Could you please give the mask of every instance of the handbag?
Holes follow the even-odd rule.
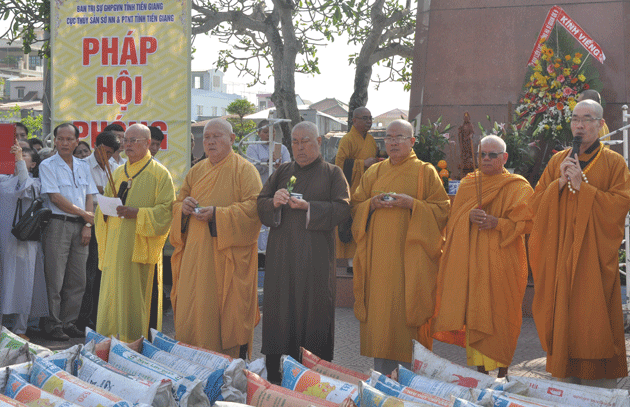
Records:
[[[43,233],[49,223],[52,212],[50,209],[43,206],[43,201],[40,196],[36,197],[34,187],[31,187],[34,198],[29,208],[22,215],[22,198],[18,199],[14,215],[11,233],[20,241],[40,241]]]

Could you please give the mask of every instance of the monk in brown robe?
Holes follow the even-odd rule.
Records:
[[[279,370],[280,356],[285,353],[297,359],[300,347],[304,347],[326,360],[332,360],[334,348],[334,309],[336,277],[334,228],[350,214],[348,185],[340,168],[325,162],[320,154],[321,138],[315,125],[309,122],[301,122],[293,128],[291,136],[295,162],[282,164],[270,177],[258,197],[258,212],[262,223],[270,227],[267,249],[264,285],[262,341],[262,353],[266,355],[268,373],[270,381],[279,381]]]
[[[572,114],[571,128],[574,137],[583,137],[579,152],[568,149],[553,156],[535,189],[531,204],[535,216],[533,229],[529,241],[529,257],[535,285],[533,313],[542,346],[547,353],[547,371],[555,377],[578,383],[615,388],[617,378],[628,376],[618,264],[618,250],[624,235],[625,216],[630,208],[630,173],[624,158],[601,144],[597,138],[604,121],[602,117],[603,109],[596,101],[584,100],[576,105]]]
[[[439,333],[465,329],[464,342],[458,344],[466,347],[468,365],[475,366],[482,373],[499,368],[498,377],[505,377],[514,354],[522,323],[522,302],[527,282],[528,271],[524,235],[531,230],[532,223],[527,200],[534,193],[528,181],[520,175],[511,174],[503,167],[508,158],[505,142],[499,137],[492,135],[481,139],[478,171],[470,173],[462,180],[453,204],[446,231],[446,241],[441,259],[438,277],[436,316],[433,330]],[[483,207],[479,208],[477,193],[477,177],[481,178]]]
[[[256,199],[262,187],[258,172],[255,167],[244,158],[234,153],[232,147],[235,137],[230,124],[222,119],[213,119],[206,124],[203,135],[204,149],[207,159],[201,161],[188,172],[175,204],[170,240],[175,249],[171,259],[173,274],[173,285],[171,294],[177,339],[193,345],[244,359],[251,350],[254,328],[260,320],[257,291],[257,240],[260,227],[256,206]]]
[[[340,140],[335,160],[335,165],[339,166],[342,170],[350,187],[351,196],[355,191],[365,170],[375,163],[379,161],[377,157],[378,149],[375,141],[372,135],[368,133],[372,125],[372,118],[371,113],[366,107],[359,107],[353,111],[352,127],[348,133]],[[352,262],[356,249],[356,244],[353,239],[347,242],[342,242],[337,235],[337,250],[336,254],[338,259],[348,259],[348,269],[352,271]],[[352,220],[350,217],[346,222],[346,224],[339,227],[342,231],[346,230],[351,239],[350,230]]]
[[[432,348],[429,322],[435,307],[435,292],[439,258],[443,240],[442,231],[446,225],[450,204],[446,192],[434,166],[419,160],[412,149],[415,140],[411,124],[402,120],[396,120],[387,127],[385,140],[388,159],[371,166],[363,176],[351,202],[357,206],[352,229],[358,247],[354,259],[354,277],[355,315],[360,322],[361,355],[375,358],[375,370],[389,375],[400,363],[409,367],[412,355],[412,339],[419,340],[428,350]]]

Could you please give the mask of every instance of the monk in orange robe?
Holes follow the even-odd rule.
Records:
[[[618,264],[618,250],[624,235],[624,222],[630,206],[630,173],[624,158],[599,143],[598,134],[603,123],[601,104],[587,99],[576,105],[572,114],[571,128],[574,137],[583,137],[579,153],[567,149],[553,156],[536,187],[531,203],[534,214],[534,224],[529,243],[529,257],[535,285],[533,313],[542,346],[547,353],[547,371],[557,378],[566,378],[572,382],[607,387],[615,387],[617,378],[628,376]]]
[[[173,285],[171,294],[177,339],[193,345],[237,357],[246,358],[248,351],[251,356],[254,328],[260,320],[257,295],[257,239],[261,224],[257,214],[256,200],[262,186],[258,172],[252,164],[231,150],[235,135],[230,124],[222,119],[213,119],[206,124],[203,135],[204,148],[207,158],[194,166],[187,175],[174,205],[174,214],[170,240],[175,249],[172,257]]]
[[[498,377],[505,377],[513,357],[522,323],[522,302],[527,282],[528,271],[524,235],[530,231],[532,223],[527,200],[534,193],[527,180],[520,175],[510,174],[504,167],[508,158],[505,142],[497,136],[487,136],[481,140],[480,169],[476,172],[470,173],[462,180],[453,204],[446,231],[446,241],[441,259],[438,277],[436,316],[434,323],[434,332],[455,331],[465,328],[465,344],[469,366],[477,366],[479,371],[484,373],[499,368]],[[481,209],[478,203],[477,190],[478,177],[482,178]],[[439,335],[434,337],[441,340]]]
[[[361,355],[375,357],[375,370],[389,374],[400,363],[408,366],[412,356],[412,339],[417,340],[430,350],[432,346],[429,322],[435,307],[435,292],[439,258],[443,240],[442,231],[446,225],[450,204],[444,187],[433,165],[418,160],[412,149],[415,140],[411,124],[402,120],[396,120],[389,125],[386,131],[386,148],[389,158],[370,167],[363,176],[351,202],[356,208],[352,231],[357,244],[357,249],[354,259],[354,314],[360,322]]]
[[[378,149],[375,141],[372,135],[368,133],[372,125],[372,118],[371,113],[366,107],[359,107],[353,111],[352,127],[350,131],[340,140],[335,160],[335,164],[342,169],[350,188],[351,195],[355,192],[359,184],[361,178],[366,169],[378,161],[377,155]],[[352,267],[352,262],[356,249],[356,244],[353,239],[346,243],[342,242],[337,234],[336,237],[336,253],[338,259],[349,259],[349,266]],[[352,218],[349,218],[347,227],[340,226],[341,229],[350,232],[349,227],[352,222]]]

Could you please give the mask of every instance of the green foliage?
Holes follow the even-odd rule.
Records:
[[[4,112],[0,112],[0,122],[21,122],[28,128],[29,132],[29,138],[33,138],[40,134],[42,129],[43,123],[43,115],[29,115],[21,119],[21,112],[20,107],[16,105],[12,108]]]
[[[244,116],[251,114],[255,112],[255,106],[246,99],[237,99],[229,104],[226,110],[231,114],[238,115],[239,119],[233,118],[228,118],[228,121],[232,124],[234,132],[237,136],[236,141],[237,143],[244,136],[251,132],[256,128],[256,124],[251,120],[245,120]]]
[[[453,127],[449,124],[448,124],[442,128],[442,117],[440,116],[436,122],[431,122],[431,120],[427,118],[427,124],[421,126],[416,138],[416,142],[413,148],[418,158],[423,161],[432,163],[438,170],[437,165],[439,161],[445,158],[446,154],[444,150],[450,141],[445,134]]]
[[[49,41],[38,39],[35,32],[38,30],[43,30],[48,31],[50,22],[50,0],[4,0],[0,2],[0,15],[2,19],[9,22],[9,26],[8,30],[0,34],[0,37],[13,41],[17,39],[21,40],[23,45],[22,47],[25,54],[30,54],[33,44],[39,43],[43,44],[38,52],[39,56],[50,58],[50,54]]]
[[[506,150],[508,154],[508,160],[505,165],[505,168],[514,168],[516,173],[521,174],[525,174],[526,170],[531,166],[532,160],[527,139],[524,133],[518,131],[515,125],[510,125],[503,123],[493,122],[488,114],[486,117],[491,126],[491,130],[486,130],[481,123],[478,122],[478,126],[484,137],[488,135],[496,135],[502,138],[506,144]]]

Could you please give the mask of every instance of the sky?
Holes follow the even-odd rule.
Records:
[[[296,74],[296,92],[302,99],[315,103],[326,98],[335,98],[348,104],[353,91],[354,73],[354,66],[348,66],[348,55],[360,51],[342,40],[337,41],[318,50],[320,74],[315,76],[300,74]],[[396,108],[409,110],[410,93],[403,90],[403,84],[399,82],[388,82],[380,85],[378,90],[375,89],[375,83],[371,83],[368,93],[368,108],[374,116],[384,113]],[[214,68],[218,51],[227,45],[206,35],[198,35],[195,39],[193,45],[196,49],[191,65],[192,70],[206,70]],[[267,81],[267,85],[256,85],[253,89],[242,86],[251,81],[251,77],[237,76],[239,71],[228,69],[224,76],[224,83],[228,83],[228,92],[238,94],[241,89],[252,93],[271,93],[273,89],[273,83],[271,79]],[[387,74],[387,70],[375,66],[372,77],[376,78],[380,71],[382,76]],[[231,87],[229,83],[235,83],[241,85]]]

